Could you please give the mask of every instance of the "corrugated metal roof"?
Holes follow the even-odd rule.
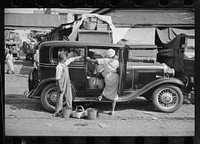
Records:
[[[29,14],[9,13],[5,13],[5,26],[12,26],[29,27],[56,27],[60,25],[62,23],[67,22],[63,20],[65,19],[59,17],[59,15],[55,14]]]
[[[167,11],[145,11],[122,11],[118,10],[118,12],[114,12],[106,14],[112,17],[112,20],[115,25],[194,25],[194,13],[192,12],[182,12],[184,11],[179,12]]]

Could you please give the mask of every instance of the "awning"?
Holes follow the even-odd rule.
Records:
[[[127,31],[129,32],[127,32],[122,40],[117,43],[121,44],[120,43],[131,45],[141,45],[139,44],[146,45],[154,45],[155,43],[155,28],[132,28]]]

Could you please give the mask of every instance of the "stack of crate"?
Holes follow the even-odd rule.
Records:
[[[78,41],[94,42],[101,43],[112,43],[112,31],[110,29],[109,24],[95,17],[92,17],[85,20],[84,21],[78,32]]]
[[[110,30],[110,29],[109,25],[105,22],[101,20],[98,19],[97,22],[97,30],[100,30],[105,31]]]

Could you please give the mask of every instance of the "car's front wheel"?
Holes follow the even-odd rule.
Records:
[[[56,98],[58,93],[57,91],[57,87],[55,83],[52,83],[50,84],[44,88],[43,92],[42,90],[41,98],[41,102],[43,106],[46,110],[50,112],[54,112],[55,111],[56,103]],[[75,89],[72,84],[72,96],[74,99],[75,95]]]
[[[168,113],[176,111],[178,109],[179,109],[183,102],[183,95],[179,87],[170,85],[165,85],[158,87],[153,93],[152,97],[152,101],[154,105],[159,111],[164,112],[168,112]]]

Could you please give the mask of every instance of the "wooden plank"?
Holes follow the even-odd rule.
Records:
[[[112,41],[111,34],[112,36],[111,31],[79,31],[78,34],[79,41],[92,42],[102,43],[100,42],[104,43],[111,43]]]

